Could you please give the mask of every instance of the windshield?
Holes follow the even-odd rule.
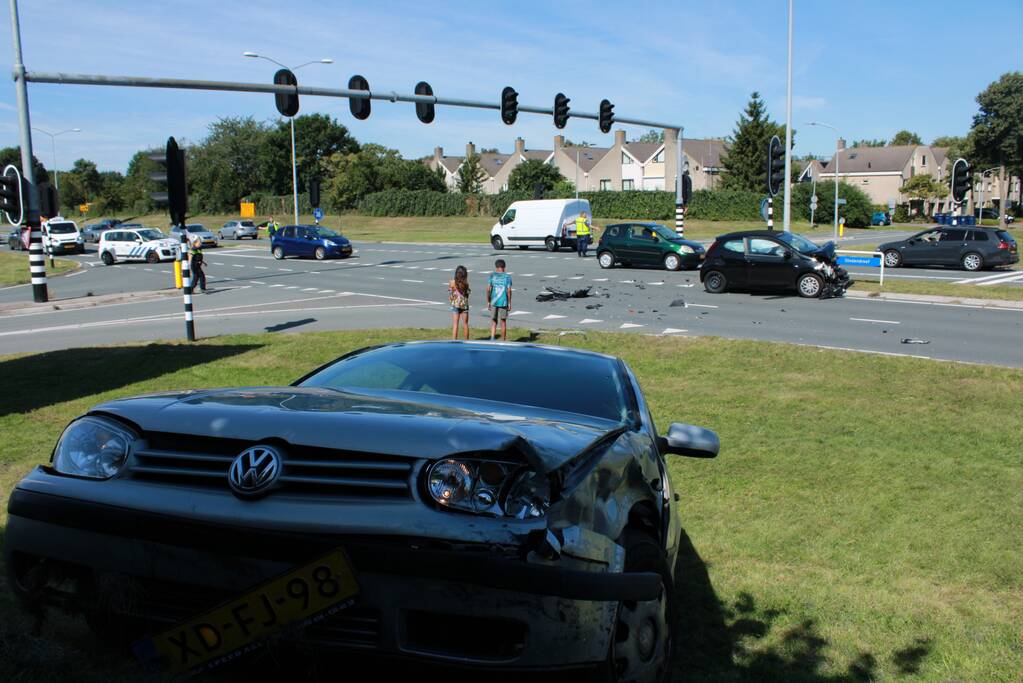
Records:
[[[498,346],[455,344],[412,344],[380,348],[356,355],[335,363],[303,381],[300,386],[345,389],[393,390],[481,399],[582,414],[615,421],[625,421],[629,416],[625,391],[615,361],[604,357],[526,347],[510,349]]]
[[[318,228],[313,231],[320,237],[327,238],[340,237],[341,235],[329,229],[323,228]]]
[[[186,226],[186,230],[190,232],[205,232],[206,230],[204,226],[200,224],[190,224]]]
[[[787,244],[802,253],[810,253],[815,252],[820,248],[815,243],[797,234],[783,232],[779,232],[776,236],[779,240]]]
[[[678,238],[678,236],[675,232],[660,224],[654,224],[648,225],[644,224],[643,228],[649,228],[661,238],[667,240],[673,240]]]
[[[158,230],[150,228],[138,230],[138,234],[146,241],[163,239],[166,236]]]
[[[244,220],[239,223],[244,227],[255,227],[253,221],[249,220]]]
[[[48,223],[48,229],[50,234],[69,234],[77,232],[73,223]]]

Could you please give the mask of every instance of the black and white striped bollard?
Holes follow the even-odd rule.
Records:
[[[184,307],[185,315],[186,336],[188,341],[195,341],[195,336],[192,295],[193,291],[188,254],[187,255],[188,245],[187,239],[183,231],[181,239],[181,250],[179,256],[181,263]]]
[[[769,231],[773,231],[774,226],[773,213],[773,198],[768,198],[767,209],[767,223]]]
[[[676,232],[679,237],[684,237],[684,218],[685,208],[682,203],[677,203],[675,207],[675,228]]]
[[[41,229],[38,218],[30,221],[29,257],[31,281],[35,303],[44,303],[48,301],[48,291],[45,264],[45,258],[43,246]]]

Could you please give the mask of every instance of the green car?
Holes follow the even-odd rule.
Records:
[[[699,267],[705,252],[703,246],[699,243],[682,239],[673,231],[662,225],[650,222],[638,222],[609,225],[605,228],[597,245],[597,261],[602,268],[611,268],[618,264],[629,266],[643,266],[662,267],[668,270],[695,269]]]

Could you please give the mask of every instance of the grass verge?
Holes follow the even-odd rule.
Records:
[[[1023,371],[718,339],[664,338],[592,333],[578,337],[541,337],[542,342],[578,346],[622,356],[639,375],[658,426],[678,419],[718,430],[724,447],[717,461],[670,460],[683,503],[686,530],[679,595],[682,638],[676,665],[679,679],[717,681],[847,681],[907,678],[925,681],[1019,681],[1023,666],[1019,627],[1023,620],[1023,531],[1018,521],[1023,504],[1023,467],[1019,459],[1023,414],[1010,408],[1023,393]],[[326,360],[355,348],[387,341],[442,336],[436,331],[406,329],[223,337],[188,345],[173,342],[62,351],[0,359],[8,390],[0,393],[0,506],[17,480],[45,458],[65,423],[97,402],[114,397],[174,388],[286,383]],[[47,680],[71,669],[79,680],[132,680],[136,670],[121,660],[97,653],[79,621],[56,617],[36,635],[0,585],[0,679],[24,681]],[[47,367],[47,381],[37,382],[32,368]],[[926,399],[939,386],[942,399]]]
[[[1011,286],[996,286],[958,285],[943,281],[909,280],[886,278],[884,286],[880,286],[876,280],[857,279],[852,290],[873,293],[900,293],[944,296],[962,299],[976,299],[1014,301],[1023,301],[1023,287]]]
[[[0,287],[22,284],[30,282],[28,252],[2,252],[0,256]],[[75,261],[67,259],[57,258],[54,262],[54,268],[50,268],[48,259],[46,262],[47,276],[64,274],[77,269],[81,266]]]

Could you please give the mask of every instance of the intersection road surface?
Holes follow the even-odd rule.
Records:
[[[592,256],[583,260],[567,250],[554,254],[535,249],[495,251],[485,245],[360,243],[352,259],[325,261],[273,258],[265,245],[207,250],[206,259],[211,294],[195,294],[197,335],[390,327],[451,328],[446,286],[456,265],[467,266],[471,288],[471,321],[477,337],[489,326],[485,303],[486,280],[497,257],[506,259],[514,284],[510,325],[534,330],[619,331],[674,335],[705,335],[778,341],[824,347],[1023,367],[1023,311],[963,305],[848,298],[809,301],[788,293],[711,295],[704,292],[697,272],[615,268],[603,271]],[[123,342],[181,338],[184,334],[182,299],[171,286],[172,264],[132,263],[106,267],[96,263],[95,253],[79,257],[86,265],[75,274],[49,280],[54,306],[30,307],[31,290],[25,286],[0,289],[0,354],[39,351]],[[106,303],[84,308],[62,308],[60,299],[125,292],[159,292],[140,301]],[[537,303],[536,295],[548,285],[565,290],[592,287],[590,298]],[[910,274],[962,280],[970,276],[959,271],[914,269]],[[903,344],[902,339],[924,340],[928,344]]]

